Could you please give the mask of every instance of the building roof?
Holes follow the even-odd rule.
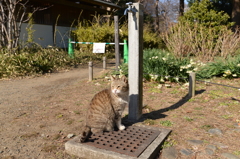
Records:
[[[86,2],[98,5],[106,6],[107,7],[111,7],[115,9],[120,9],[121,7],[109,1],[105,0],[71,0],[69,1],[80,2],[82,1],[83,3],[83,1]]]

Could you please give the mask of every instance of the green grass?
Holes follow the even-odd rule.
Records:
[[[186,121],[191,122],[194,120],[194,119],[188,116],[185,116],[183,117]]]
[[[163,120],[165,121],[160,121],[160,124],[167,127],[170,127],[174,124],[172,122],[168,120]]]
[[[227,115],[222,115],[221,117],[225,119],[233,118],[233,115],[229,114]]]
[[[214,127],[211,125],[207,125],[209,124],[201,126],[202,129],[207,130],[212,129]]]
[[[155,121],[151,119],[146,119],[146,121],[145,119],[143,123],[146,125],[155,125]]]

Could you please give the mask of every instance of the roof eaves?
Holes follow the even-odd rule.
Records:
[[[107,5],[112,6],[110,7],[114,7],[120,9],[121,7],[113,3],[101,0],[93,0],[93,1]]]

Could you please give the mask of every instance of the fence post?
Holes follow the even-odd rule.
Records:
[[[114,16],[114,20],[115,30],[115,55],[116,65],[116,69],[120,69],[118,68],[120,64],[119,46],[119,31],[118,20],[118,16]]]
[[[103,70],[106,70],[107,65],[106,67],[106,61],[107,61],[106,57],[103,57]]]
[[[191,72],[189,75],[189,95],[188,93],[189,98],[194,97],[195,96],[195,92],[196,80],[196,73],[195,72]]]
[[[69,38],[68,49],[68,54],[70,58],[74,58],[74,51],[73,44],[71,42],[71,38]]]
[[[91,60],[89,63],[89,81],[92,81],[93,79],[93,64]]]
[[[128,49],[127,40],[124,40],[124,63],[128,63]]]

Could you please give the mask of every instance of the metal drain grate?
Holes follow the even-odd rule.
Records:
[[[160,134],[160,131],[156,130],[152,130],[140,127],[135,126],[131,126],[126,129],[127,130],[119,131],[107,132],[94,134],[84,143],[83,144],[91,145],[92,146],[103,149],[117,152],[123,154],[131,156],[136,157],[140,156],[143,151],[147,148],[149,144],[151,144],[154,139]]]

